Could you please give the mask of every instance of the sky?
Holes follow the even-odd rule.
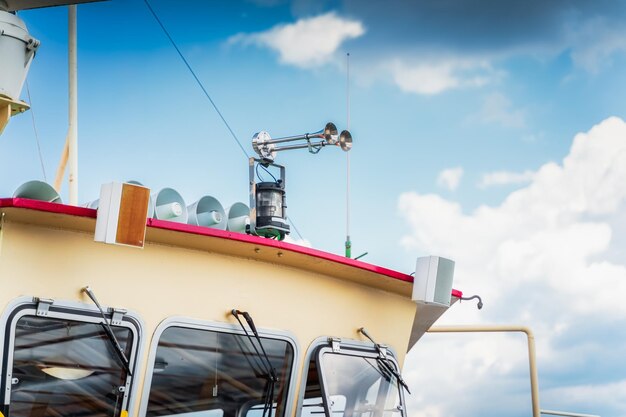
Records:
[[[85,203],[98,197],[101,183],[137,179],[152,189],[177,188],[189,204],[208,193],[227,205],[247,199],[247,157],[252,155],[251,136],[262,129],[277,137],[320,130],[328,120],[351,130],[355,143],[350,155],[350,231],[354,257],[367,252],[364,261],[411,273],[419,256],[438,255],[456,260],[455,289],[482,296],[485,306],[479,312],[471,301],[454,305],[439,324],[517,324],[531,327],[536,335],[541,407],[611,417],[626,417],[626,309],[621,299],[626,290],[626,104],[626,1],[536,0],[308,1],[254,0],[247,1],[151,0],[152,5],[246,150],[244,155],[145,6],[140,0],[114,0],[79,6],[79,199]],[[523,335],[428,335],[409,353],[403,371],[414,394],[408,398],[409,417],[528,416],[531,411],[526,343]],[[20,183],[35,179],[54,179],[67,128],[67,10],[62,7],[20,12],[32,35],[41,41],[22,98],[32,104],[32,111],[14,118],[0,138],[0,196],[10,196]],[[297,231],[291,241],[342,255],[346,232],[346,155],[337,148],[325,148],[315,156],[303,150],[280,153],[276,162],[286,166],[288,214]],[[39,157],[33,119],[42,152]],[[350,112],[346,109],[349,84]],[[67,185],[61,193],[67,202]]]

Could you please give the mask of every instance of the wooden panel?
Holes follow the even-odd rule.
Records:
[[[148,206],[150,198],[150,190],[144,187],[127,184],[123,184],[120,204],[116,238],[116,243],[133,246],[143,247],[145,238],[147,214],[148,214]]]

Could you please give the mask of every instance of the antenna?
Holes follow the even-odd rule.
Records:
[[[347,160],[346,169],[346,230],[345,253],[345,257],[351,258],[350,224],[350,154],[346,152],[346,162]],[[349,51],[346,55],[347,67],[346,92],[347,118],[347,129],[350,130],[350,58],[350,54]]]

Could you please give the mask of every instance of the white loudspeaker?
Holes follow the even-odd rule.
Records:
[[[145,187],[133,184],[123,183],[102,184],[97,215],[94,241],[99,242],[143,248],[145,237],[147,216],[150,198],[150,190]]]
[[[188,215],[187,208],[181,195],[175,190],[171,188],[164,188],[157,193],[153,198],[154,202],[154,218],[161,220],[164,220],[181,223],[187,223]]]
[[[227,218],[222,204],[215,198],[211,196],[204,196],[188,207],[188,222],[189,224],[225,230],[227,225],[228,218]]]
[[[237,202],[232,205],[226,210],[227,216],[227,230],[236,232],[245,233],[247,224],[250,224],[250,211],[249,207],[245,203]]]
[[[449,307],[450,305],[455,263],[451,260],[436,256],[431,256],[427,257],[421,257],[417,259],[412,298],[415,302],[423,304],[434,304]]]
[[[83,204],[83,207],[94,209],[98,209],[100,200],[98,199],[97,199],[90,202]],[[148,208],[148,217],[150,218],[154,217],[154,206],[152,197],[150,196]],[[125,181],[124,183],[133,185],[137,185],[142,187],[146,187],[140,182],[135,180],[128,180],[130,181]]]
[[[29,181],[19,186],[15,191],[12,198],[21,198],[37,200],[55,203],[62,203],[61,198],[54,188],[45,182],[34,180],[33,181]]]

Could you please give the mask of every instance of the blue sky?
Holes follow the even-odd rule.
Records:
[[[169,1],[150,1],[250,155],[250,138],[261,129],[276,137],[319,130],[328,120],[346,128],[346,52],[351,52],[351,131],[356,142],[351,153],[353,255],[370,252],[364,260],[407,272],[413,271],[416,255],[439,254],[457,260],[456,288],[485,296],[485,309],[479,313],[469,304],[456,305],[444,320],[448,323],[516,323],[532,326],[537,333],[542,407],[626,417],[625,312],[617,294],[626,292],[626,200],[623,155],[626,151],[626,71],[626,1],[422,1]],[[95,200],[104,181],[135,179],[156,190],[165,187],[178,188],[189,204],[204,194],[214,195],[226,205],[247,199],[247,161],[141,0],[117,0],[79,6],[79,200]],[[524,342],[519,336],[462,337],[429,335],[410,354],[404,369],[416,395],[411,397],[410,417],[529,415],[530,405]],[[342,254],[345,237],[345,153],[326,148],[317,156],[299,150],[280,154],[276,161],[287,166],[288,213],[302,235],[313,247]],[[28,80],[48,180],[52,182],[67,130],[67,13],[65,7],[21,12],[32,34],[42,42]],[[21,182],[43,178],[29,112],[14,118],[0,140],[0,195],[10,195]]]

